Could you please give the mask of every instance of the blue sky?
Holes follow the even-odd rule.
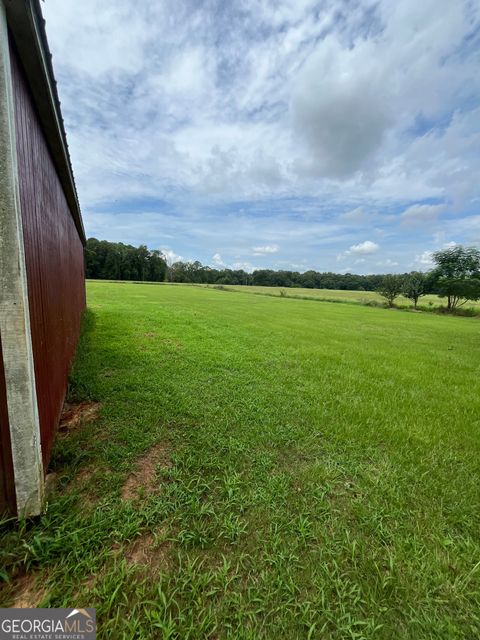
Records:
[[[85,226],[89,236],[162,249],[170,259],[198,259],[205,264],[247,269],[272,268],[368,273],[429,268],[431,251],[456,243],[480,245],[480,4],[474,0],[331,1],[209,0],[141,0],[46,0],[43,8]]]

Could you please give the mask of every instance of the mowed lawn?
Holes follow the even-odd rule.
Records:
[[[207,288],[90,282],[88,286],[89,314],[70,389],[70,399],[100,401],[100,417],[59,437],[52,465],[58,486],[45,516],[33,523],[5,523],[0,534],[0,575],[13,577],[0,591],[2,606],[11,606],[21,596],[39,606],[97,607],[100,638],[362,639],[475,639],[480,635],[480,320],[238,293]]]

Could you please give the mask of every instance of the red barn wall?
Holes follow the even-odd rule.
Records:
[[[0,337],[0,514],[6,511],[10,510],[14,512],[16,503],[13,466],[11,451],[11,446],[8,415],[4,369],[1,341]]]
[[[22,217],[33,352],[44,468],[47,469],[57,425],[66,393],[68,370],[73,358],[80,330],[81,319],[85,304],[84,265],[83,246],[40,124],[21,64],[12,45],[11,51],[20,201]]]

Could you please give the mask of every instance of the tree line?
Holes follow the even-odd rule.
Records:
[[[90,279],[158,281],[181,283],[270,286],[369,291],[376,291],[384,275],[375,275],[340,274],[331,272],[322,273],[311,270],[301,273],[297,271],[262,269],[249,273],[242,269],[214,268],[202,264],[198,261],[186,262],[179,261],[167,266],[166,259],[159,250],[149,250],[144,244],[137,247],[89,238],[85,250],[85,276]]]
[[[203,284],[268,286],[289,288],[294,287],[317,289],[331,289],[373,291],[378,287],[382,277],[381,275],[373,275],[341,274],[330,272],[321,273],[311,270],[302,273],[295,271],[263,269],[259,269],[249,273],[241,269],[237,270],[227,268],[223,269],[212,268],[197,261],[192,263],[178,262],[169,267],[168,280],[172,282],[187,282]]]
[[[377,291],[387,302],[389,306],[394,306],[397,297],[403,295],[411,300],[416,308],[421,297],[429,293],[435,293],[447,299],[447,308],[453,310],[469,301],[480,299],[480,251],[473,247],[457,246],[433,253],[434,268],[426,273],[416,271],[404,274],[362,275],[347,273],[319,272],[312,270],[301,273],[297,271],[261,269],[249,273],[242,269],[219,269],[204,265],[198,261],[186,262],[179,261],[168,266],[165,256],[158,250],[149,250],[144,244],[137,247],[89,238],[85,250],[85,270],[87,278],[95,279],[147,281],[220,285],[245,285],[362,291]]]

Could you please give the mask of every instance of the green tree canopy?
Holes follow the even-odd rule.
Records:
[[[427,276],[421,272],[412,272],[406,276],[403,282],[402,294],[413,302],[415,310],[417,307],[419,298],[427,293]]]
[[[98,279],[152,281],[165,281],[167,266],[164,257],[159,250],[149,250],[144,244],[137,248],[130,245],[99,240],[95,238],[88,238],[85,250],[85,274],[87,278]]]
[[[394,274],[390,274],[383,277],[377,290],[378,293],[387,300],[389,307],[393,307],[395,299],[401,294],[404,286],[404,277],[399,275]]]
[[[480,299],[480,250],[474,247],[465,247],[458,245],[447,249],[435,252],[432,257],[436,265],[432,273],[435,288],[441,297],[447,297],[447,309],[454,309],[468,302]]]

